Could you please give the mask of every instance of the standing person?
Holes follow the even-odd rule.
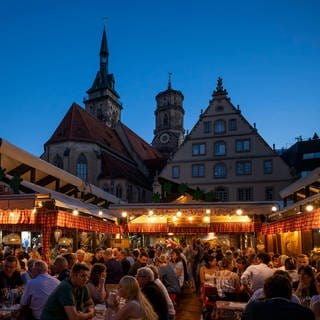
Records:
[[[64,257],[60,255],[61,256],[57,256],[54,262],[53,267],[55,275],[56,278],[60,281],[67,279],[70,275],[70,271],[68,268],[68,262]]]
[[[174,320],[175,318],[175,314],[176,314],[173,302],[170,297],[166,288],[162,282],[159,278],[158,268],[157,267],[153,265],[152,265],[147,266],[151,269],[154,275],[154,283],[160,288],[166,299],[166,300],[168,307],[168,320]]]
[[[112,289],[116,288],[119,283],[119,282],[123,275],[122,267],[120,262],[113,257],[112,249],[108,247],[105,251],[104,256],[107,274],[106,277],[106,283],[107,289]]]
[[[290,301],[292,293],[292,289],[291,282],[288,277],[278,275],[274,275],[266,279],[264,286],[264,292],[266,299],[264,300],[248,303],[242,316],[242,320],[281,320],[285,319],[296,320],[314,320],[315,318],[313,312],[309,309],[298,304]]]
[[[22,307],[27,307],[31,309],[33,318],[37,320],[40,319],[41,313],[46,302],[49,296],[55,288],[59,285],[60,281],[54,277],[48,274],[48,266],[44,261],[40,260],[36,260],[33,264],[30,270],[32,275],[32,280],[28,281],[24,290],[20,303]]]
[[[266,279],[273,275],[274,270],[268,267],[270,260],[270,256],[266,253],[262,252],[257,254],[256,260],[257,264],[253,264],[248,267],[243,273],[240,279],[245,291],[246,291],[250,297],[256,289],[262,288]]]
[[[199,272],[200,276],[200,283],[201,287],[206,284],[211,285],[215,285],[216,275],[217,270],[218,272],[217,262],[214,256],[209,254],[205,254],[204,257],[204,262],[205,262],[203,266],[202,265]]]
[[[120,262],[122,266],[123,275],[128,275],[128,273],[130,269],[131,265],[128,259],[127,258],[127,254],[126,250],[121,250],[119,254],[120,258]]]
[[[119,300],[111,294],[108,298],[108,307],[106,313],[105,320],[158,320],[158,316],[154,311],[151,305],[141,291],[138,281],[134,277],[130,276],[124,276],[120,281],[119,285],[118,294],[119,297],[125,299],[125,303],[122,308],[119,308]]]
[[[161,290],[154,282],[154,275],[151,269],[147,267],[143,267],[138,269],[136,277],[142,292],[148,300],[152,306],[159,318],[159,320],[168,320],[168,305],[165,297]]]
[[[40,319],[43,320],[83,320],[92,319],[94,316],[94,305],[86,285],[90,276],[89,269],[87,266],[81,263],[76,263],[72,268],[70,275],[70,279],[62,281],[50,295],[45,305]]]
[[[87,284],[87,288],[88,288],[93,301],[96,304],[104,304],[106,299],[107,294],[106,291],[105,287],[106,271],[106,266],[101,263],[97,263],[92,266],[90,276],[89,282]]]
[[[201,238],[200,240],[199,238],[195,240],[193,249],[192,268],[192,274],[196,290],[197,293],[200,293],[200,281],[199,272],[200,264],[203,258],[204,252],[204,251],[201,244]]]
[[[180,288],[182,288],[184,284],[184,268],[182,260],[179,249],[176,248],[172,250],[171,257],[171,262],[170,264],[173,268],[176,274],[179,281]]]

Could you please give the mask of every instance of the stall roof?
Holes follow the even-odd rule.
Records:
[[[91,184],[87,183],[78,177],[75,176],[21,149],[1,138],[0,139],[0,168],[5,169],[8,176],[20,175],[24,182],[29,182],[37,186],[68,196],[77,197],[81,196],[83,201],[88,204],[91,204],[106,208],[111,203],[124,204],[125,202],[111,194]]]
[[[305,186],[310,186],[316,183],[318,192],[320,192],[319,184],[320,180],[320,167],[318,167],[311,172],[305,177],[301,178],[288,186],[284,189],[280,191],[280,196],[283,198],[288,197],[288,196],[293,194],[301,189],[307,187]]]

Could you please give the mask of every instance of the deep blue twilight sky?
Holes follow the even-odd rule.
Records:
[[[190,131],[198,118],[201,110],[207,107],[218,76],[222,77],[234,105],[239,104],[243,114],[252,125],[255,121],[258,131],[271,146],[275,142],[276,148],[287,147],[295,142],[295,137],[310,138],[316,131],[320,136],[320,1],[316,0],[232,0],[219,1],[215,0],[91,0],[12,0],[0,2],[0,97],[1,114],[0,137],[37,156],[42,153],[44,144],[50,137],[73,102],[81,105],[86,91],[91,85],[99,66],[99,53],[103,24],[103,17],[107,17],[107,33],[109,49],[109,70],[115,77],[117,90],[123,104],[122,121],[148,142],[152,141],[154,125],[155,95],[167,88],[168,72],[172,72],[172,87],[184,93],[185,129]]]

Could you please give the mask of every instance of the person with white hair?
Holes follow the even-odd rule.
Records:
[[[21,298],[20,304],[24,307],[28,307],[32,311],[32,315],[34,319],[40,319],[41,313],[46,302],[48,297],[51,293],[58,285],[60,281],[54,277],[48,274],[48,266],[44,261],[40,260],[35,260],[31,268],[32,279],[27,282],[25,289]]]

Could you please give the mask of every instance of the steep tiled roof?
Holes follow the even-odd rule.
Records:
[[[166,160],[163,155],[140,137],[136,134],[130,129],[128,127],[121,123],[122,127],[126,134],[134,150],[149,169],[153,171],[159,171],[163,168],[166,163]]]
[[[90,142],[102,145],[107,148],[111,148],[120,155],[131,158],[115,131],[108,127],[92,115],[74,102],[65,116],[51,137],[46,143],[45,145],[50,144],[69,141]]]
[[[141,173],[137,167],[128,163],[116,158],[110,154],[106,152],[102,152],[101,173],[99,176],[99,179],[105,178],[112,179],[117,179],[122,178],[150,189],[150,181]]]

